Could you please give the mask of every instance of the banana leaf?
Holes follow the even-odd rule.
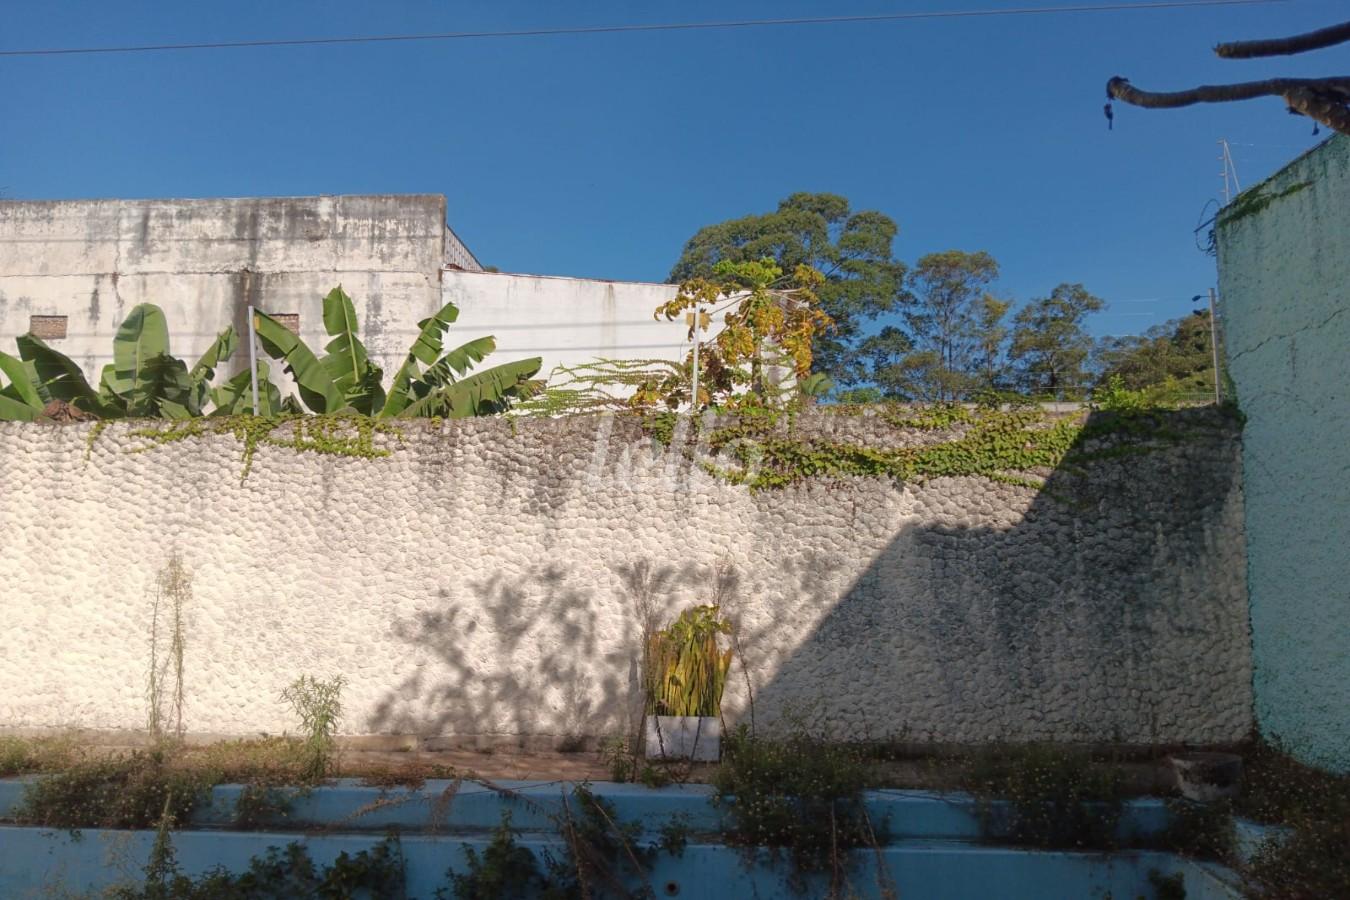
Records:
[[[469,342],[446,354],[425,372],[419,379],[427,385],[436,385],[451,383],[455,381],[457,376],[462,376],[475,364],[481,361],[495,349],[495,337],[487,336]]]
[[[101,372],[98,394],[103,413],[107,417],[118,417],[127,415],[127,398],[116,391],[117,382],[115,365],[109,364],[104,366]]]
[[[352,300],[338,285],[323,299],[323,320],[326,332],[334,339],[324,347],[328,354],[323,360],[332,379],[343,392],[363,379],[368,361],[366,350],[357,336],[358,325]]]
[[[0,421],[33,421],[41,413],[41,409],[36,409],[19,400],[13,398],[5,393],[5,390],[0,390]]]
[[[109,387],[117,394],[127,397],[139,388],[142,396],[148,395],[148,386],[139,384],[146,366],[155,358],[169,354],[169,339],[166,319],[162,310],[153,304],[143,303],[134,307],[119,327],[114,337],[113,348],[114,377]],[[129,409],[138,405],[128,401]]]
[[[436,314],[419,322],[419,333],[410,349],[405,361],[396,374],[379,415],[383,417],[392,417],[401,415],[406,407],[417,399],[417,395],[412,392],[411,385],[421,376],[422,366],[432,367],[441,356],[443,348],[442,336],[447,327],[458,319],[458,308],[452,303],[446,303]]]
[[[253,326],[263,349],[270,356],[285,363],[285,369],[295,380],[302,400],[311,412],[318,414],[336,413],[350,408],[344,396],[325,367],[313,353],[295,334],[265,313],[257,312],[254,318]]]
[[[215,376],[215,370],[220,364],[229,360],[239,345],[237,335],[232,326],[222,331],[189,372],[189,379],[191,386],[187,407],[189,414],[193,416],[203,416],[207,402],[212,398],[211,382]]]
[[[88,383],[80,367],[63,354],[49,346],[39,338],[28,333],[15,338],[21,359],[29,365],[30,375],[33,379],[33,387],[44,404],[56,400],[62,400],[86,412],[103,414],[103,408],[98,395]]]
[[[537,373],[542,364],[542,359],[538,357],[500,365],[452,383],[430,386],[420,382],[414,384],[414,390],[421,388],[427,391],[400,412],[401,417],[432,417],[461,418],[501,411],[506,408],[510,400],[519,397],[533,375]]]
[[[4,373],[9,382],[7,386],[0,390],[0,394],[40,412],[44,404],[33,384],[29,369],[22,360],[4,353],[0,351],[0,372]]]
[[[145,417],[185,418],[190,415],[189,408],[192,384],[186,365],[180,360],[166,354],[158,354],[140,362],[133,388],[125,395],[127,415]],[[116,381],[121,382],[121,371],[115,374]]]
[[[212,390],[211,396],[214,407],[211,417],[250,414],[268,416],[277,414],[283,408],[279,388],[269,380],[269,368],[266,360],[258,360],[257,365],[260,410],[253,410],[250,373],[246,370],[233,376],[222,385]]]
[[[385,395],[382,385],[383,370],[370,362],[367,350],[357,336],[358,325],[352,300],[339,285],[323,299],[323,319],[326,331],[333,339],[325,346],[326,354],[320,361],[349,406],[362,414],[372,414],[384,406]]]

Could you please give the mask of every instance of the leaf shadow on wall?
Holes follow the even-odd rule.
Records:
[[[446,588],[438,591],[439,608],[393,624],[395,636],[417,651],[428,651],[436,665],[422,665],[383,697],[365,723],[370,732],[422,735],[518,735],[597,736],[630,729],[641,715],[640,676],[640,639],[644,621],[656,621],[659,603],[679,584],[693,584],[701,575],[697,566],[654,566],[641,562],[611,566],[624,596],[605,606],[598,592],[578,585],[583,567],[553,563],[533,566],[521,577],[509,578],[499,573],[468,584],[472,600],[456,600]]]
[[[498,573],[468,584],[469,598],[440,589],[436,608],[395,624],[395,635],[429,661],[388,691],[366,722],[370,732],[411,734],[600,736],[636,732],[642,713],[640,660],[643,629],[665,624],[683,601],[720,602],[736,622],[740,648],[723,712],[769,729],[789,719],[840,738],[926,742],[1059,739],[1145,741],[1236,740],[1251,719],[1244,686],[1249,676],[1240,537],[1215,527],[1234,518],[1229,506],[1240,476],[1233,430],[1203,411],[1183,416],[1187,438],[1152,452],[1118,454],[1089,469],[1063,464],[1028,501],[1026,488],[972,478],[908,487],[919,505],[899,518],[872,517],[877,533],[842,537],[881,548],[859,574],[849,553],[797,541],[762,534],[734,568],[711,559],[676,565],[640,558],[604,563],[540,563],[513,577]],[[842,482],[822,501],[844,507],[876,495]],[[999,526],[996,511],[1022,508],[1017,520]],[[1102,449],[1084,443],[1069,455]]]

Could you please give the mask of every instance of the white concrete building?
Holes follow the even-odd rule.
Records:
[[[354,298],[365,346],[389,374],[399,366],[417,331],[417,323],[452,299],[461,315],[446,337],[450,346],[491,333],[498,341],[492,363],[543,356],[542,372],[599,358],[681,358],[687,350],[684,324],[653,320],[653,310],[675,293],[672,285],[622,282],[487,272],[446,224],[446,198],[437,194],[180,200],[0,201],[0,350],[14,354],[13,338],[30,330],[81,364],[92,384],[111,360],[113,335],[131,307],[151,301],[165,310],[171,333],[171,352],[191,364],[227,324],[244,333],[247,305],[292,318],[302,338],[318,352],[328,341],[321,318],[322,297],[338,283]],[[247,352],[237,353],[226,372],[247,370]]]

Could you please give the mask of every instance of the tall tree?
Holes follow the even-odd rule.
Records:
[[[1031,396],[1049,396],[1059,399],[1075,399],[1083,397],[1091,380],[1086,365],[1093,343],[1084,326],[1087,315],[1105,307],[1104,302],[1091,294],[1080,284],[1059,284],[1048,297],[1033,300],[1017,312],[1014,318],[1009,358],[1019,390]]]
[[[917,385],[913,379],[909,361],[914,352],[914,343],[903,330],[893,325],[886,325],[879,332],[863,339],[859,345],[859,354],[866,367],[866,378],[878,392],[875,398],[908,401],[915,399]]]
[[[842,385],[863,381],[866,368],[858,347],[863,322],[897,311],[907,299],[904,287],[905,265],[893,257],[892,244],[899,228],[891,218],[877,211],[851,211],[848,199],[829,193],[795,193],[782,201],[774,212],[751,215],[700,228],[686,244],[667,281],[680,284],[696,277],[710,278],[717,263],[724,260],[736,263],[772,258],[784,272],[793,273],[800,264],[816,268],[826,279],[817,292],[821,310],[834,320],[834,331],[817,336],[814,348],[814,371],[825,373]]]
[[[1206,310],[1150,328],[1145,334],[1103,338],[1095,352],[1096,364],[1101,373],[1097,383],[1105,385],[1114,375],[1127,389],[1148,391],[1151,397],[1164,403],[1212,396],[1214,375],[1209,314]]]
[[[978,387],[979,381],[972,373],[985,342],[980,332],[992,309],[984,305],[986,289],[998,276],[998,263],[987,253],[951,250],[922,256],[905,281],[916,299],[903,316],[915,348],[905,363],[917,400],[948,401],[960,399]]]
[[[1008,328],[1002,323],[1011,305],[1011,301],[1000,300],[989,294],[985,294],[977,307],[975,341],[976,349],[972,374],[976,377],[979,389],[995,391],[1005,389],[1006,367],[1005,347],[1008,337]]]

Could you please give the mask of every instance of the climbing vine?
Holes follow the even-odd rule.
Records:
[[[249,475],[257,449],[263,445],[341,457],[372,459],[389,456],[391,451],[376,445],[375,435],[390,435],[402,442],[403,432],[391,424],[369,417],[354,415],[314,416],[288,414],[272,417],[238,416],[176,420],[167,425],[134,429],[129,434],[150,442],[129,452],[143,452],[187,440],[212,436],[231,435],[242,445],[241,483]]]
[[[924,481],[940,477],[981,477],[997,482],[1040,488],[1050,469],[1084,475],[1088,464],[1114,458],[1144,454],[1197,437],[1211,420],[1153,410],[1131,414],[1103,413],[1057,417],[1036,406],[1005,409],[941,406],[911,411],[881,410],[881,418],[895,428],[955,431],[953,439],[924,445],[888,449],[798,434],[767,417],[739,421],[713,429],[706,439],[708,448],[719,457],[719,462],[703,461],[703,468],[716,477],[757,490],[784,487],[809,478],[875,477],[905,482]]]

